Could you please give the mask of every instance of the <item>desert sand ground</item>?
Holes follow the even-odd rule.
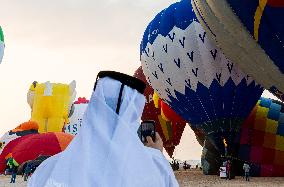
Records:
[[[275,187],[282,186],[284,187],[284,177],[280,178],[251,178],[251,182],[247,182],[241,177],[236,177],[236,179],[231,180],[227,180],[221,179],[217,176],[204,176],[200,170],[191,170],[189,171],[179,171],[175,172],[178,181],[181,187],[228,187],[226,186],[240,187],[244,186],[249,187]],[[0,176],[0,187],[24,187],[28,184],[22,180],[24,179],[20,176],[17,176],[17,179],[15,184],[10,184],[10,176]]]
[[[275,178],[271,177],[269,178],[261,177],[253,178],[248,182],[243,179],[243,177],[237,176],[235,179],[229,180],[222,179],[217,176],[211,175],[213,176],[207,176],[202,174],[202,171],[198,170],[191,170],[189,171],[179,171],[175,172],[175,174],[180,185],[180,187],[189,187],[187,186],[194,187],[225,187],[229,186],[238,187],[269,187],[283,186],[284,187],[284,177]]]

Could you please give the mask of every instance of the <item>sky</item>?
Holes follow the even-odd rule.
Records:
[[[144,30],[148,24],[158,12],[172,4],[174,0],[96,0],[18,0],[1,1],[0,12],[0,24],[4,30],[6,47],[4,57],[0,69],[0,96],[1,100],[0,115],[0,135],[22,123],[30,119],[30,108],[26,99],[28,89],[33,81],[43,82],[47,81],[65,83],[69,83],[75,79],[77,83],[77,97],[90,97],[97,73],[101,70],[113,70],[132,75],[140,65],[139,58],[139,47]],[[176,149],[175,157],[182,159],[200,159],[201,149],[189,127],[186,127],[181,143]]]

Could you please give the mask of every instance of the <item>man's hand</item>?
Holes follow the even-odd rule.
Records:
[[[163,142],[161,138],[157,132],[156,133],[156,140],[154,143],[151,137],[149,136],[146,137],[147,143],[146,141],[145,146],[157,149],[161,151],[162,153],[163,151]]]

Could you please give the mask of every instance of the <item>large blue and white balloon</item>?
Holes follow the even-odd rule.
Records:
[[[200,22],[208,32],[208,36],[215,40],[217,45],[221,47],[225,55],[239,65],[245,73],[252,75],[255,79],[258,82],[268,89],[280,99],[284,102],[284,21],[284,0],[217,0],[213,1],[197,0],[192,0],[192,4],[195,12]]]
[[[168,104],[181,116],[190,123],[193,127],[202,129],[213,141],[214,145],[223,153],[223,139],[227,140],[228,144],[233,144],[234,135],[238,132],[241,124],[255,105],[263,91],[262,86],[258,85],[250,76],[241,71],[235,63],[227,59],[219,48],[212,42],[208,39],[207,34],[199,22],[192,8],[190,0],[183,0],[174,4],[160,12],[148,26],[144,34],[141,46],[141,63],[147,80],[163,100]]]

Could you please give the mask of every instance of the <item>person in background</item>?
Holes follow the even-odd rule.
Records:
[[[245,175],[246,181],[249,181],[249,177],[250,173],[249,175],[250,171],[250,167],[249,164],[245,162],[243,166],[244,173]]]
[[[185,160],[184,165],[183,167],[185,171],[187,168],[187,162]]]
[[[24,181],[28,181],[27,180],[31,172],[31,168],[32,170],[31,165],[30,163],[27,163],[25,168],[24,169]]]
[[[11,172],[12,172],[11,179],[10,183],[15,183],[17,172],[18,167],[19,165],[13,157],[9,157],[11,158],[8,158],[7,164]]]
[[[226,180],[229,180],[227,179],[231,180],[231,162],[229,159],[226,163]]]

